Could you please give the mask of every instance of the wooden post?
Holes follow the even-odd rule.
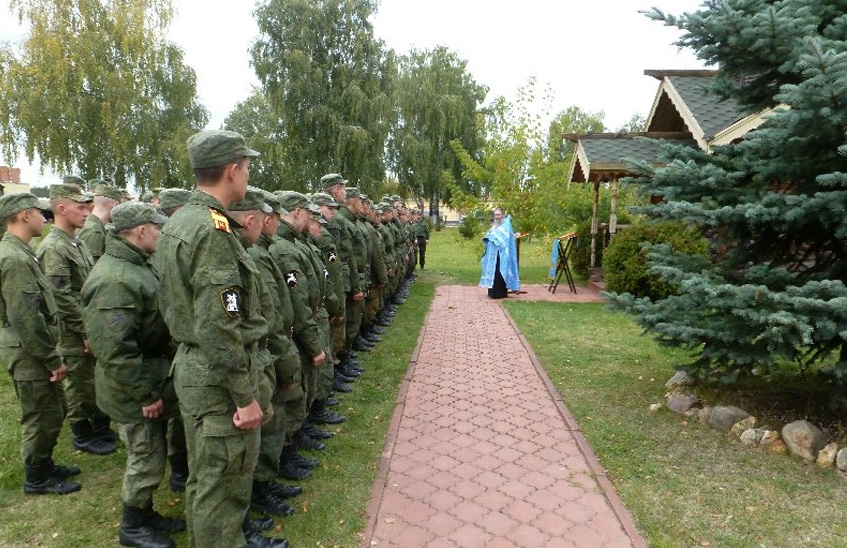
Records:
[[[600,181],[594,181],[594,196],[591,229],[591,245],[590,268],[596,268],[596,259],[598,224],[599,198]]]
[[[610,209],[611,209],[609,221],[609,228],[610,238],[615,236],[617,229],[617,217],[616,212],[618,201],[619,182],[616,176],[612,181],[611,192],[611,200]]]

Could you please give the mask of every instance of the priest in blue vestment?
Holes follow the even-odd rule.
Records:
[[[520,288],[515,235],[512,228],[511,217],[505,214],[501,208],[496,208],[494,212],[494,222],[483,239],[485,251],[481,260],[482,274],[479,285],[488,289],[489,297],[497,299],[507,297],[509,291],[519,292]]]

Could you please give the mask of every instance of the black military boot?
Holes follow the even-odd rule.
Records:
[[[171,475],[169,480],[169,484],[172,491],[177,492],[184,492],[185,490],[189,472],[186,452],[178,452],[168,457],[171,469]]]
[[[302,480],[308,478],[311,474],[311,470],[307,468],[304,468],[296,464],[293,459],[296,452],[292,445],[287,445],[283,447],[280,459],[280,466],[278,476],[293,481]]]
[[[187,524],[186,520],[175,518],[169,518],[162,515],[152,508],[152,501],[145,510],[146,520],[146,524],[161,532],[173,534],[182,532],[187,529]]]
[[[332,389],[336,392],[347,393],[352,392],[353,388],[349,385],[344,383],[336,377],[333,381]]]
[[[302,487],[295,485],[289,485],[278,483],[274,481],[273,482],[269,482],[268,487],[274,494],[283,499],[292,498],[301,494],[303,491]]]
[[[284,502],[270,487],[270,482],[254,481],[252,489],[250,507],[254,510],[261,512],[268,515],[285,516],[289,516],[295,513],[294,508]]]
[[[93,436],[106,440],[106,441],[117,442],[119,439],[118,433],[111,429],[111,420],[106,414],[101,414],[91,419],[90,424],[91,422]]]
[[[51,460],[47,460],[35,465],[25,466],[25,475],[24,492],[27,494],[52,494],[63,495],[75,492],[81,490],[81,485],[75,482],[69,481],[63,478],[51,475],[55,466]]]
[[[301,428],[308,436],[314,439],[329,439],[334,437],[335,433],[330,431],[324,430],[318,428],[313,424],[307,421]],[[328,401],[326,401],[326,405],[330,405]]]
[[[256,533],[269,530],[274,527],[274,520],[269,517],[263,517],[265,518],[246,519],[243,526],[243,530],[246,534],[250,529]]]
[[[363,338],[361,335],[357,335],[357,336],[354,340],[352,347],[355,350],[361,352],[370,352],[373,350],[374,346]]]
[[[73,449],[97,455],[105,455],[114,452],[117,448],[117,444],[95,436],[90,421],[85,420],[71,424],[71,429],[73,436]]]
[[[130,546],[140,548],[172,548],[176,545],[172,539],[160,533],[150,525],[147,522],[148,515],[147,510],[125,505],[124,504],[119,535],[119,541],[122,546]]]
[[[79,475],[81,472],[80,468],[72,465],[56,465],[51,457],[49,461],[50,476],[62,479],[67,479]]]
[[[326,406],[337,406],[341,403],[340,402],[337,398],[333,396],[330,396],[326,398],[325,402]],[[313,436],[311,437],[315,437],[317,436]]]
[[[293,436],[293,443],[298,448],[313,451],[320,451],[325,449],[325,444],[310,436],[301,428],[296,431]]]
[[[255,527],[254,522],[245,518],[242,528],[245,538],[247,548],[289,548],[289,543],[284,539],[277,539],[260,536],[260,528]]]
[[[308,419],[311,422],[315,424],[338,424],[343,423],[346,419],[346,417],[340,414],[335,413],[326,409],[324,400],[316,400],[313,403],[309,412]]]

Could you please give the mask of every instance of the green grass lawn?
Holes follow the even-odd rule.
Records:
[[[516,302],[503,303],[525,334],[651,546],[658,547],[843,547],[847,526],[842,517],[847,498],[844,480],[832,471],[801,464],[786,456],[740,446],[740,442],[667,411],[649,412],[649,404],[664,401],[665,382],[687,355],[657,345],[625,316],[609,312],[603,305]],[[478,284],[481,243],[463,241],[453,229],[432,232],[425,270],[383,341],[372,354],[360,356],[367,371],[338,409],[349,417],[319,457],[322,465],[303,485],[307,493],[293,500],[298,514],[278,521],[276,535],[289,539],[294,547],[358,547],[371,489],[399,388],[437,284]],[[18,408],[8,375],[0,375],[0,548],[115,546],[120,516],[120,489],[124,452],[102,458],[71,452],[68,429],[64,429],[56,453],[57,461],[81,466],[83,491],[64,497],[27,497],[22,494],[23,473],[19,453]],[[547,283],[549,244],[540,239],[521,244],[521,275],[523,283]],[[737,392],[709,392],[712,402],[754,404],[765,400],[748,387],[741,398]],[[183,512],[183,501],[163,487],[156,503],[169,516]],[[188,545],[185,533],[175,537],[181,547]]]
[[[685,362],[686,354],[658,346],[626,316],[610,312],[601,304],[575,304],[504,302],[534,350],[569,409],[573,413],[615,487],[652,547],[825,547],[844,546],[847,528],[842,516],[847,499],[844,480],[832,470],[804,464],[785,456],[743,446],[735,439],[666,410],[650,412],[649,404],[664,402],[665,382],[672,376],[675,364]]]
[[[349,420],[331,429],[337,432],[336,437],[328,441],[326,451],[309,454],[322,462],[311,478],[301,483],[305,492],[290,502],[298,511],[293,517],[276,520],[276,536],[288,539],[294,547],[353,547],[359,545],[359,534],[365,526],[365,514],[400,383],[405,373],[436,286],[431,281],[421,280],[416,283],[406,304],[401,307],[383,342],[370,354],[360,353],[360,360],[367,371],[355,385],[354,391],[341,397],[342,403],[336,410],[346,415]],[[116,546],[120,517],[120,492],[125,455],[123,448],[111,456],[97,457],[72,451],[68,428],[64,428],[55,455],[57,462],[76,464],[84,471],[78,479],[83,486],[82,491],[59,498],[54,496],[26,496],[22,493],[23,473],[19,452],[20,442],[19,409],[8,373],[0,376],[0,548]],[[156,504],[163,513],[174,516],[184,513],[184,501],[169,491],[166,478],[157,495]],[[179,547],[188,546],[187,534],[173,535]]]

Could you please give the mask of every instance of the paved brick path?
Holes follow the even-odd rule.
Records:
[[[561,401],[525,341],[498,302],[487,298],[485,289],[465,286],[438,287],[413,361],[398,398],[369,512],[369,525],[364,533],[363,547],[524,547],[646,547],[576,424]],[[576,296],[560,286],[554,299],[573,302],[600,299],[596,293],[582,287]],[[512,298],[524,300],[545,298],[546,287],[538,286]],[[496,341],[488,333],[501,334]]]

